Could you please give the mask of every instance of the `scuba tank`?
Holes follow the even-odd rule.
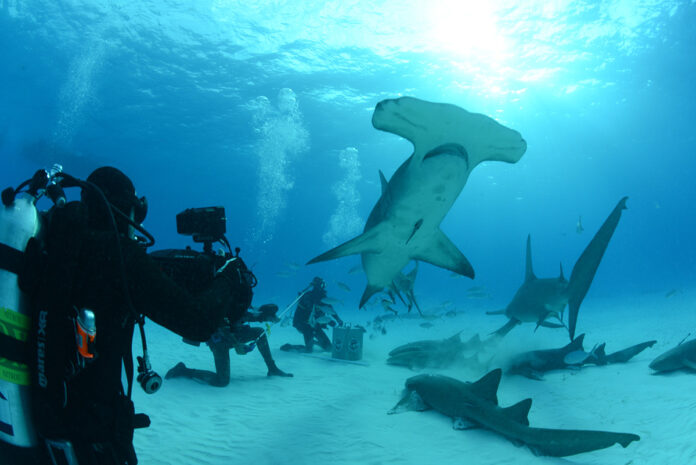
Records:
[[[23,261],[23,254],[29,239],[39,235],[41,227],[40,217],[35,204],[41,188],[41,176],[38,172],[31,181],[32,185],[27,192],[18,193],[10,189],[3,192],[0,208],[0,440],[19,447],[31,447],[37,445],[37,436],[31,418],[31,379],[28,364],[27,339],[32,321],[29,297],[19,289],[18,277]]]

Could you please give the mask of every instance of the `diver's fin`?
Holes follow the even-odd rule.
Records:
[[[573,339],[580,305],[588,291],[604,253],[617,226],[621,216],[622,210],[626,209],[626,202],[628,197],[623,197],[617,204],[583,252],[577,261],[572,271],[568,285],[569,329],[569,333],[571,340]]]

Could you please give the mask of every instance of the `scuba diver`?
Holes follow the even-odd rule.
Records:
[[[182,377],[200,380],[216,387],[224,387],[229,384],[230,376],[230,359],[229,352],[232,348],[240,355],[244,355],[250,352],[257,346],[268,369],[267,376],[293,377],[293,374],[284,372],[278,368],[271,354],[267,336],[263,328],[250,326],[248,322],[278,322],[276,315],[278,308],[275,304],[261,305],[258,310],[249,310],[243,318],[231,324],[227,319],[224,325],[218,329],[206,343],[212,351],[214,357],[216,372],[204,370],[189,368],[181,361],[166,373],[165,379]]]
[[[297,305],[293,319],[293,326],[303,335],[305,344],[301,345],[284,344],[280,349],[286,351],[299,351],[311,353],[315,342],[325,351],[331,350],[332,344],[324,330],[328,326],[342,326],[343,322],[331,305],[321,300],[327,296],[324,279],[315,276],[309,286],[309,290],[303,293]]]
[[[137,459],[133,444],[134,429],[150,426],[148,415],[135,413],[131,395],[134,374],[132,340],[135,325],[139,324],[144,356],[138,357],[137,380],[146,393],[155,393],[163,381],[150,367],[143,330],[144,316],[181,336],[198,341],[208,340],[225,319],[236,322],[246,311],[254,294],[247,282],[251,273],[238,257],[229,260],[200,292],[193,293],[168,278],[147,254],[135,231],[154,241],[141,225],[147,213],[147,199],[137,196],[132,181],[123,173],[114,167],[101,167],[92,172],[85,182],[63,173],[53,176],[40,169],[32,180],[32,184],[44,173],[43,186],[56,205],[47,212],[37,212],[42,231],[15,252],[22,252],[24,265],[17,271],[19,288],[29,299],[27,358],[33,427],[29,447],[19,447],[0,436],[0,458],[2,463],[53,465],[136,465]],[[24,195],[32,195],[31,207],[45,190],[37,188],[21,192],[28,181],[16,190],[9,188],[3,191],[3,220],[15,212]],[[81,201],[66,202],[61,187],[81,187]],[[122,365],[126,371],[127,386],[122,385]]]

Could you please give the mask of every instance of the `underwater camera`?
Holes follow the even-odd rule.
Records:
[[[178,284],[193,293],[197,293],[208,287],[218,271],[229,260],[236,257],[235,263],[240,271],[240,285],[251,288],[256,285],[256,278],[239,257],[239,247],[233,255],[230,245],[225,236],[226,228],[226,220],[224,207],[216,206],[215,207],[189,208],[176,215],[177,233],[192,237],[194,242],[203,243],[203,252],[197,251],[188,246],[184,249],[169,249],[154,251],[148,254],[158,262],[161,270]],[[212,246],[213,242],[219,242],[226,246],[227,252],[221,250],[217,253],[213,253]]]

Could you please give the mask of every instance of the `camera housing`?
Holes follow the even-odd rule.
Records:
[[[176,215],[177,233],[192,236],[194,242],[205,243],[217,242],[223,238],[226,232],[226,219],[224,207],[218,206],[213,207],[190,208],[183,211]]]

